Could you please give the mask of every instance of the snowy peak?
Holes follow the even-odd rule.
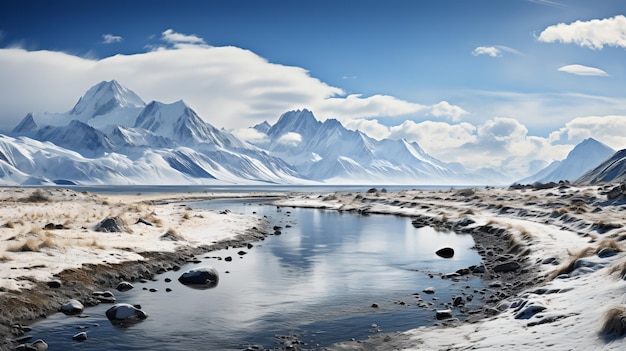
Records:
[[[140,108],[145,106],[144,102],[137,94],[121,85],[115,80],[104,81],[90,88],[79,100],[69,114],[83,117],[84,118],[91,118],[109,113],[116,109],[123,108]]]
[[[592,184],[604,182],[626,182],[626,149],[622,150],[618,151],[609,158],[605,160],[595,168],[587,172],[578,179],[577,178],[576,183],[585,184]]]
[[[155,134],[178,142],[184,145],[188,145],[200,143],[209,143],[214,144],[220,147],[245,147],[243,143],[230,134],[220,131],[200,118],[193,109],[188,106],[181,100],[170,104],[153,101],[140,113],[136,120],[134,128],[147,130]]]
[[[12,132],[15,133],[25,133],[33,131],[37,129],[38,129],[38,127],[35,121],[32,113],[28,113],[22,121],[14,128]]]
[[[538,182],[543,183],[563,181],[574,181],[590,170],[594,168],[615,153],[615,150],[604,144],[592,138],[588,138],[575,146],[568,154],[566,158],[559,163],[552,163],[547,167],[530,177],[520,180],[519,183],[525,184]]]
[[[267,132],[267,134],[270,138],[279,137],[282,135],[289,133],[297,133],[301,135],[305,134],[309,135],[312,133],[316,133],[321,123],[314,116],[312,112],[306,109],[301,110],[289,111],[281,115],[277,123],[270,128]]]

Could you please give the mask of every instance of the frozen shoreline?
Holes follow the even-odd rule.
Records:
[[[496,188],[438,191],[403,191],[395,193],[375,192],[364,194],[335,194],[324,197],[303,195],[299,197],[278,201],[279,205],[324,208],[365,213],[380,213],[416,217],[423,221],[469,231],[482,226],[501,227],[510,235],[500,236],[493,234],[491,240],[505,240],[525,251],[532,271],[540,278],[537,284],[503,300],[495,307],[503,313],[476,322],[459,324],[452,327],[420,327],[413,330],[376,336],[367,340],[344,342],[329,348],[335,350],[384,350],[388,349],[429,350],[501,349],[532,350],[547,348],[556,350],[591,349],[617,350],[625,347],[623,335],[601,333],[607,311],[616,307],[612,330],[626,330],[626,315],[623,311],[626,295],[625,291],[626,283],[622,278],[626,272],[626,255],[622,252],[626,231],[623,227],[625,216],[622,196],[611,200],[606,198],[613,185],[576,187],[564,184],[548,189],[500,189]],[[465,225],[470,218],[473,223]]]
[[[465,323],[443,322],[454,327],[421,327],[410,331],[380,335],[366,340],[341,343],[330,348],[339,350],[418,349],[537,349],[543,347],[554,349],[623,349],[624,338],[598,335],[609,307],[623,306],[625,298],[623,276],[626,256],[621,250],[626,231],[622,226],[626,217],[620,198],[608,202],[606,193],[612,186],[563,187],[547,189],[502,189],[498,188],[433,191],[408,190],[391,193],[384,192],[319,194],[293,193],[275,200],[275,205],[332,209],[336,210],[409,216],[419,225],[443,226],[474,235],[478,249],[487,263],[487,256],[495,255],[490,270],[500,257],[523,263],[520,268],[510,273],[495,273],[488,270],[486,280],[503,282],[502,295],[480,315],[485,316],[499,309],[502,314]],[[3,208],[0,217],[0,301],[3,311],[10,311],[16,303],[26,309],[3,315],[2,323],[6,324],[55,311],[59,301],[73,294],[84,294],[102,286],[110,286],[113,273],[134,278],[185,261],[198,252],[259,240],[265,235],[263,219],[253,216],[197,210],[175,204],[218,197],[233,197],[229,194],[97,195],[61,189],[44,189],[43,194],[48,201],[34,202],[26,200],[36,189],[2,188],[0,194]],[[36,304],[28,301],[50,292],[45,283],[64,271],[63,280],[80,280],[81,272],[89,271],[95,280],[78,285],[67,284],[47,301]],[[122,233],[98,233],[92,228],[105,217],[118,215],[126,220],[130,231]],[[161,240],[160,236],[170,229],[183,237],[184,241]],[[41,230],[46,223],[64,224],[68,229]],[[577,266],[566,267],[582,250],[587,252]],[[602,258],[596,254],[604,247],[611,247],[614,255]],[[16,248],[29,240],[39,243],[36,249]],[[138,217],[153,221],[154,227],[137,222]],[[280,194],[248,194],[234,197],[275,196]],[[553,280],[556,270],[566,271],[568,275]],[[500,251],[492,249],[505,241]],[[7,336],[3,346],[11,345]],[[195,252],[189,246],[201,246]]]

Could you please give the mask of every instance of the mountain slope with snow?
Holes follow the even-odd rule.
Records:
[[[576,180],[576,183],[585,184],[592,184],[604,182],[622,182],[626,181],[626,149],[618,151],[595,168],[589,171]]]
[[[268,154],[264,151],[237,138],[229,132],[219,130],[203,120],[191,108],[181,101],[169,104],[154,101],[147,105],[133,92],[114,81],[100,83],[89,89],[79,100],[72,110],[65,113],[28,114],[9,135],[2,138],[6,149],[0,159],[1,181],[6,184],[48,184],[57,182],[83,184],[190,184],[224,182],[229,183],[299,183],[306,182],[289,164]],[[25,162],[17,163],[7,155],[20,154],[18,158],[32,160],[27,168]]]
[[[265,131],[269,141],[257,145],[266,149],[269,153],[294,165],[299,172],[310,179],[336,183],[382,184],[485,184],[485,179],[463,170],[458,171],[458,165],[452,167],[424,152],[417,143],[410,143],[405,140],[376,140],[358,131],[347,130],[338,120],[330,119],[323,122],[317,120],[311,111],[305,109],[283,113],[278,122]],[[256,131],[265,130],[257,126]]]
[[[615,153],[615,150],[604,144],[592,138],[589,138],[576,145],[563,161],[551,163],[548,167],[531,176],[517,182],[521,184],[535,183],[536,182],[543,183],[563,181],[574,181],[606,159]]]

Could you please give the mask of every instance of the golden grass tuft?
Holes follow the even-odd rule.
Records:
[[[622,260],[622,261],[610,267],[608,271],[609,275],[613,275],[614,273],[619,272],[619,277],[622,278],[626,273],[626,260]]]
[[[605,313],[604,318],[604,322],[600,330],[599,329],[599,334],[606,337],[617,336],[622,336],[626,334],[626,306],[621,305],[609,308]]]
[[[602,249],[606,248],[610,248],[616,251],[622,252],[623,250],[622,246],[614,239],[605,239],[600,242],[597,245],[595,252],[596,254],[600,252]]]
[[[187,213],[183,213],[185,214],[181,217],[186,220],[190,219],[190,216],[188,212]]]
[[[587,247],[574,254],[568,252],[570,255],[569,261],[567,264],[563,265],[550,274],[550,278],[554,278],[560,275],[569,273],[573,270],[575,263],[578,259],[590,256],[595,253],[595,249],[591,247]]]
[[[38,240],[34,238],[30,238],[21,242],[7,247],[7,251],[12,252],[38,252],[40,251],[39,244],[39,240]]]
[[[0,255],[0,263],[5,262],[11,261],[13,258],[5,252]]]

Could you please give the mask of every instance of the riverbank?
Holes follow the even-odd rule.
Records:
[[[31,321],[55,312],[70,298],[78,299],[88,306],[98,302],[92,296],[92,292],[112,289],[119,282],[153,278],[159,270],[171,270],[193,259],[195,255],[228,247],[241,247],[264,238],[267,234],[267,220],[256,216],[239,214],[223,211],[193,210],[183,203],[227,196],[209,193],[145,195],[98,195],[87,192],[80,193],[64,189],[3,188],[0,191],[0,312],[0,349],[12,350],[15,345],[9,327],[13,324]],[[108,218],[118,218],[119,228],[104,226],[101,232],[96,229]],[[255,194],[228,194],[232,196],[255,196]],[[264,193],[257,196],[272,197],[276,194]]]
[[[422,327],[409,331],[376,336],[369,339],[342,343],[329,348],[333,350],[379,350],[383,349],[432,350],[498,349],[535,350],[543,348],[558,350],[589,349],[617,350],[625,347],[623,335],[626,330],[625,280],[626,264],[623,241],[626,237],[624,226],[626,215],[623,196],[610,193],[614,185],[578,187],[563,184],[550,187],[508,189],[486,188],[427,192],[416,190],[393,193],[372,190],[366,194],[334,194],[322,197],[303,195],[279,201],[280,206],[301,206],[362,213],[379,213],[414,217],[417,225],[439,225],[473,234],[482,257],[503,256],[493,249],[493,243],[507,241],[507,255],[502,261],[520,263],[519,267],[506,276],[488,269],[486,279],[512,288],[509,295],[493,301],[484,309],[495,309],[501,313],[467,323],[453,323],[454,327]],[[525,280],[523,274],[530,274],[532,281]]]
[[[618,323],[624,298],[626,256],[621,251],[626,232],[622,226],[626,218],[622,198],[607,199],[607,193],[612,187],[574,187],[562,185],[545,189],[473,189],[438,191],[409,190],[389,193],[380,188],[366,193],[292,194],[275,199],[275,205],[322,208],[366,214],[377,213],[411,217],[414,226],[442,227],[471,234],[483,259],[483,267],[474,272],[462,271],[441,275],[454,280],[458,275],[473,274],[482,276],[489,288],[486,307],[472,312],[469,321],[460,323],[453,318],[433,321],[449,327],[423,327],[405,332],[379,335],[367,340],[342,343],[329,348],[338,350],[507,348],[516,349],[619,349],[624,347],[623,338],[600,333],[607,311],[615,306]],[[6,329],[9,324],[43,316],[54,311],[69,297],[90,300],[92,291],[108,289],[121,280],[149,279],[159,270],[169,270],[201,253],[227,246],[235,246],[262,239],[267,231],[265,219],[252,215],[241,215],[223,211],[193,210],[183,202],[214,198],[215,194],[187,194],[103,196],[60,189],[34,189],[6,188],[0,192],[0,297],[1,323]],[[96,232],[95,227],[106,217],[120,217],[125,226],[121,232]],[[3,349],[11,349],[13,335],[2,332]],[[60,280],[60,288],[50,288],[48,282]],[[253,194],[264,197],[279,194]],[[235,195],[248,198],[252,194]]]

